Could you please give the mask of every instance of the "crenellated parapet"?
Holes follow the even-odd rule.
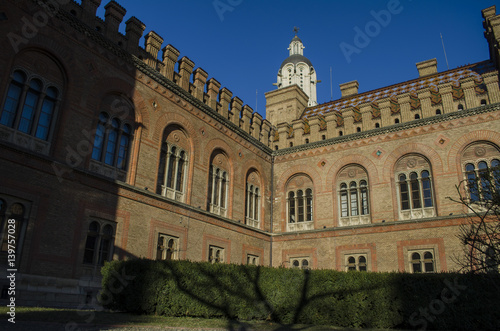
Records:
[[[218,114],[227,125],[233,125],[266,146],[272,146],[272,131],[270,123],[263,119],[261,115],[254,113],[252,108],[236,96],[214,78],[209,78],[209,74],[201,68],[195,68],[195,63],[186,56],[178,57],[182,54],[173,46],[169,44],[161,48],[164,40],[156,31],[150,31],[144,35],[144,47],[139,46],[139,42],[146,29],[146,25],[135,17],[130,17],[125,23],[125,35],[119,32],[119,28],[127,11],[117,1],[111,1],[104,6],[105,11],[104,20],[96,16],[97,10],[101,4],[101,0],[82,0],[80,4],[72,1],[62,7],[73,17],[79,20],[95,32],[99,33],[101,37],[107,39],[111,44],[136,57],[135,59],[170,81],[186,92],[186,94],[211,109],[213,114]]]
[[[275,149],[287,148],[333,138],[371,131],[376,131],[414,121],[442,116],[452,113],[500,102],[500,95],[498,81],[498,72],[491,61],[486,61],[438,73],[436,59],[417,63],[419,78],[395,85],[359,94],[357,81],[340,84],[342,98],[334,101],[313,107],[298,109],[291,107],[280,111],[287,111],[289,115],[302,114],[295,119],[280,123],[275,127],[278,133],[273,144]],[[273,103],[268,101],[268,111],[275,111]],[[275,94],[267,94],[272,102]]]

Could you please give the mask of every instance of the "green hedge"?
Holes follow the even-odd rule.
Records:
[[[500,330],[500,277],[496,275],[476,275],[447,273],[429,274],[343,272],[328,270],[304,270],[183,261],[156,261],[140,259],[127,261],[114,261],[105,265],[102,270],[103,278],[103,288],[100,301],[106,308],[143,314],[156,314],[168,316],[217,317],[245,320],[255,319],[272,321],[283,324],[310,324],[349,327],[478,330]]]

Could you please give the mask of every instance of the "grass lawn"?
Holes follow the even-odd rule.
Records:
[[[82,310],[47,308],[37,307],[16,307],[16,321],[45,322],[55,323],[67,325],[67,329],[77,329],[80,325],[92,326],[94,325],[106,327],[115,326],[144,326],[167,327],[202,328],[227,329],[238,329],[243,326],[247,329],[260,330],[283,330],[284,325],[262,321],[232,321],[225,319],[211,319],[184,317],[170,317],[147,315],[137,315],[126,313],[100,311]],[[361,329],[349,329],[330,326],[320,326],[294,325],[284,328],[291,330],[359,330]],[[6,317],[8,310],[6,306],[0,306],[0,315]]]

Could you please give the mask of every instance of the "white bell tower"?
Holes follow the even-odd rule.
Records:
[[[313,106],[317,105],[316,84],[320,82],[316,77],[316,72],[311,63],[303,54],[303,49],[305,48],[301,40],[297,35],[298,29],[296,26],[294,29],[295,35],[291,41],[288,48],[289,52],[289,57],[283,61],[278,72],[277,81],[274,85],[278,86],[278,89],[287,87],[294,84],[300,87],[306,94],[309,97],[308,106]]]

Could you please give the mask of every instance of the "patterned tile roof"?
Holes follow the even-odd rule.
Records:
[[[415,79],[386,87],[339,99],[308,108],[303,113],[302,118],[307,119],[319,115],[325,115],[334,111],[338,112],[347,107],[355,107],[362,103],[370,102],[374,102],[381,98],[394,97],[403,93],[407,93],[416,94],[417,91],[424,88],[429,88],[437,92],[438,84],[451,82],[458,86],[461,78],[474,77],[477,84],[482,83],[482,74],[496,70],[493,63],[488,60],[485,61],[467,65],[439,73]]]

